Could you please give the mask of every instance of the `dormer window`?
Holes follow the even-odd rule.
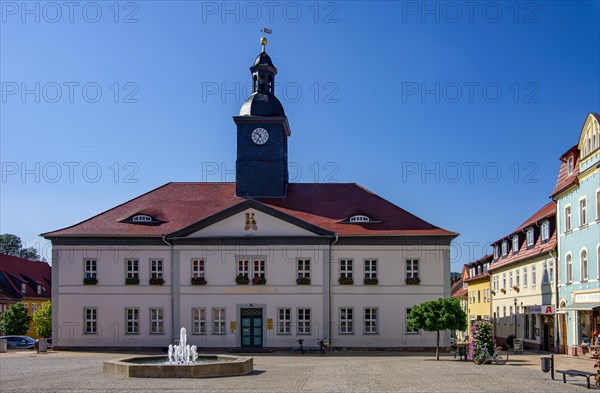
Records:
[[[494,245],[493,250],[494,255],[494,259],[498,259],[499,255],[499,250],[497,245]]]
[[[518,236],[516,234],[512,239],[512,249],[513,253],[514,253],[518,252],[519,244],[518,240]]]
[[[26,293],[26,285],[25,283],[21,283],[21,291],[22,293]]]
[[[528,230],[527,228],[526,234],[527,246],[530,247],[534,245],[534,232],[533,228],[529,228]]]
[[[42,294],[42,286],[38,284],[37,287],[37,294],[40,295]]]
[[[541,233],[542,241],[545,241],[549,240],[550,236],[550,227],[548,219],[541,223]]]
[[[570,156],[567,160],[567,170],[569,175],[572,174],[573,170],[573,156]]]
[[[143,214],[139,214],[132,217],[132,222],[152,222],[153,220],[151,216]]]
[[[506,240],[505,239],[502,243],[502,256],[507,256],[508,252],[508,241]]]
[[[369,222],[371,221],[370,217],[363,215],[357,215],[350,217],[349,221],[352,223],[362,223]]]

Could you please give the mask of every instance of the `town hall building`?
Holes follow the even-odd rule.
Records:
[[[277,71],[264,45],[251,68],[253,92],[233,119],[237,128],[236,183],[171,182],[73,226],[42,234],[53,243],[52,294],[55,347],[166,347],[176,339],[182,326],[188,330],[188,343],[203,347],[226,348],[291,348],[302,338],[305,345],[314,346],[321,338],[340,348],[392,348],[403,349],[435,347],[435,334],[407,328],[407,315],[415,304],[450,296],[450,242],[459,234],[434,226],[355,183],[288,183],[288,140],[293,132],[274,88]]]

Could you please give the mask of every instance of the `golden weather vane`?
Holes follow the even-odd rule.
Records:
[[[261,37],[262,52],[265,52],[265,48],[267,44],[267,38],[263,35],[262,39]],[[261,32],[265,34],[272,34],[272,30],[268,28],[264,28],[260,30],[262,31]]]

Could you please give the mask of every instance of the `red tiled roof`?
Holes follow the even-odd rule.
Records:
[[[467,289],[464,288],[464,284],[461,276],[452,286],[451,289],[451,297],[466,297],[467,295]]]
[[[0,254],[0,287],[2,287],[2,297],[11,297],[16,299],[29,298],[36,298],[51,299],[51,267],[48,263],[39,261],[33,261],[18,257],[5,254]],[[26,290],[24,294],[21,290],[20,283],[26,283]],[[42,288],[42,293],[38,295],[37,290],[38,283]]]
[[[577,182],[577,177],[579,173],[579,152],[578,147],[579,146],[575,145],[562,155],[560,159],[561,161],[561,165],[559,171],[559,173],[555,187],[551,195],[552,198],[569,186]],[[568,165],[567,161],[569,156],[573,156],[573,169],[570,175],[568,173]]]
[[[258,202],[313,225],[343,236],[386,235],[436,235],[457,236],[457,233],[434,226],[358,185],[354,183],[293,183],[288,185],[288,194],[286,198],[257,198]],[[66,228],[42,234],[46,237],[90,236],[99,237],[110,236],[123,237],[155,237],[169,234],[191,225],[247,200],[235,196],[235,183],[183,183],[169,183],[82,222]],[[164,223],[158,225],[142,225],[120,222],[138,213],[148,214]],[[380,222],[365,224],[344,224],[339,222],[357,214],[366,215]]]
[[[489,270],[494,270],[512,263],[523,260],[542,253],[555,249],[557,240],[557,237],[555,225],[550,225],[550,239],[542,244],[542,238],[538,235],[533,246],[528,248],[525,244],[521,244],[518,253],[508,252],[506,257],[500,256],[498,260],[492,262]],[[552,220],[556,215],[556,201],[551,201],[528,219],[509,235],[497,241],[498,245],[504,239],[509,238],[513,235],[521,233],[526,228],[533,226],[546,219]]]

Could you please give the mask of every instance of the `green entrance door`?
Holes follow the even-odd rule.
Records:
[[[241,343],[242,347],[262,347],[263,343],[263,322],[262,309],[258,308],[243,308],[241,311]]]

